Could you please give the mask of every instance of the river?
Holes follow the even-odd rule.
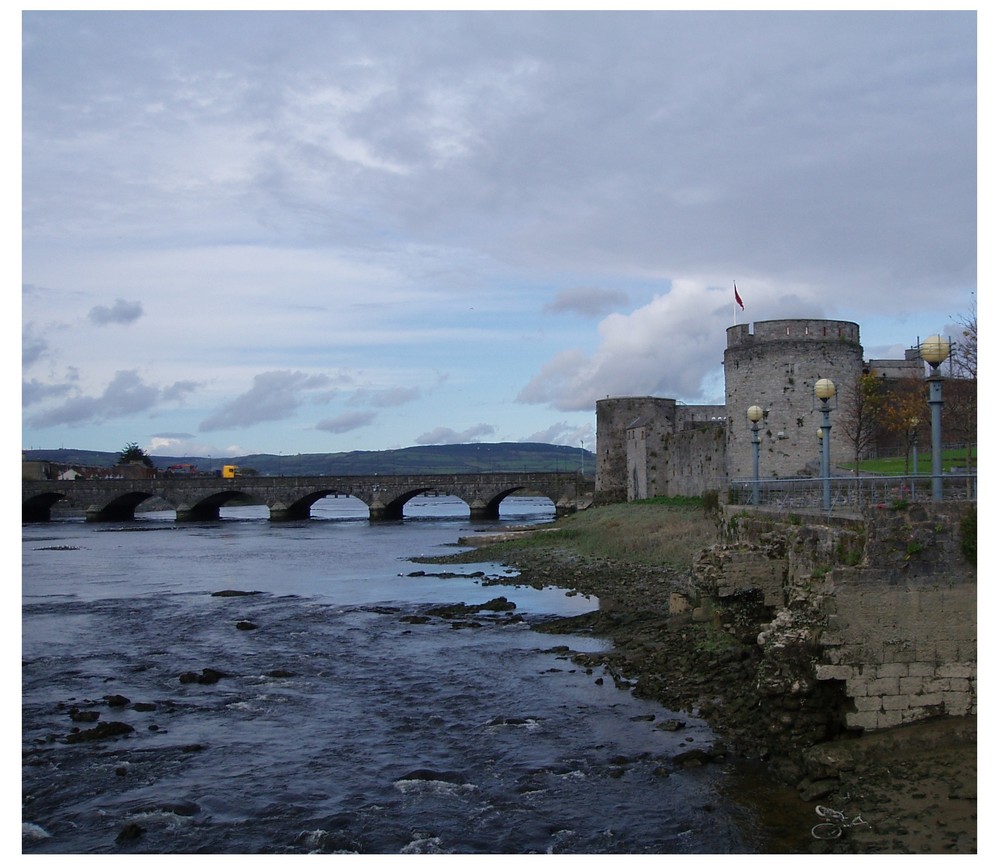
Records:
[[[714,740],[704,722],[637,699],[572,663],[571,653],[608,647],[594,638],[537,634],[529,625],[543,616],[572,615],[596,608],[597,600],[552,589],[483,587],[474,572],[501,573],[499,566],[477,564],[464,571],[412,564],[408,558],[448,553],[465,532],[550,521],[555,515],[547,499],[508,498],[498,523],[469,523],[465,504],[450,498],[418,498],[408,504],[402,523],[369,523],[365,507],[355,499],[327,498],[315,505],[309,521],[271,524],[263,507],[227,507],[218,523],[174,523],[172,513],[145,513],[129,524],[89,524],[71,517],[22,527],[22,850],[27,853],[739,853],[768,851],[761,815],[746,794],[738,805],[727,792],[740,782],[725,763],[682,769],[674,757]],[[501,593],[517,607],[451,619],[423,614],[434,604],[483,604]],[[88,741],[83,733],[114,721],[128,734]],[[205,670],[222,673],[212,684]]]

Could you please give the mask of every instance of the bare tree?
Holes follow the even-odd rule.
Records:
[[[838,397],[838,413],[839,427],[851,443],[854,451],[854,473],[859,476],[861,455],[869,449],[877,437],[880,427],[880,412],[885,399],[884,389],[879,379],[864,372],[845,387],[842,396]]]
[[[952,343],[950,370],[953,378],[945,383],[944,427],[954,443],[961,443],[965,450],[965,465],[967,476],[967,494],[971,495],[973,451],[976,445],[978,416],[977,392],[977,314],[974,303],[969,312],[955,321],[961,328],[960,336]]]
[[[975,380],[977,376],[977,314],[974,306],[965,316],[954,319],[961,329],[958,338],[953,341],[951,348],[951,374],[955,377]]]

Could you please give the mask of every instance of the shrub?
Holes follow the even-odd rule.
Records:
[[[975,566],[977,562],[977,510],[975,506],[971,506],[963,515],[959,524],[960,549],[965,560]]]

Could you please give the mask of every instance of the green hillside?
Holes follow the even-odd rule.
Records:
[[[503,442],[495,443],[421,446],[383,451],[358,451],[335,453],[307,453],[290,455],[258,454],[236,457],[151,456],[158,470],[181,463],[194,465],[198,471],[211,472],[219,470],[223,464],[236,464],[243,470],[251,469],[262,475],[302,476],[306,475],[415,474],[473,473],[515,471],[583,471],[588,476],[594,475],[596,457],[593,453],[579,448],[548,444]],[[76,466],[111,466],[117,463],[120,453],[69,449],[21,451],[26,461],[44,461]]]

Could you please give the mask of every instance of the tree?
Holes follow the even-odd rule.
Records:
[[[882,384],[878,378],[864,372],[845,387],[843,393],[838,398],[838,425],[851,443],[854,451],[855,474],[859,475],[861,454],[869,449],[876,439],[880,426],[880,416],[884,400],[884,390]]]
[[[138,462],[150,467],[154,467],[152,460],[144,450],[138,446],[137,442],[130,442],[120,452],[117,464],[122,465],[132,464]]]
[[[944,424],[947,433],[954,443],[960,443],[965,447],[967,482],[968,490],[971,495],[972,452],[977,440],[978,407],[977,397],[977,316],[974,306],[966,316],[958,318],[957,322],[961,328],[961,334],[952,344],[950,367],[952,378],[945,383]]]
[[[927,387],[925,379],[917,375],[913,375],[892,381],[882,408],[881,425],[889,432],[900,436],[904,439],[908,461],[922,430],[927,428],[930,418],[927,400]],[[918,467],[914,463],[911,467],[911,473],[916,474]]]
[[[961,330],[961,334],[952,343],[950,372],[954,377],[975,380],[977,376],[977,315],[974,306],[967,315],[955,319]]]

